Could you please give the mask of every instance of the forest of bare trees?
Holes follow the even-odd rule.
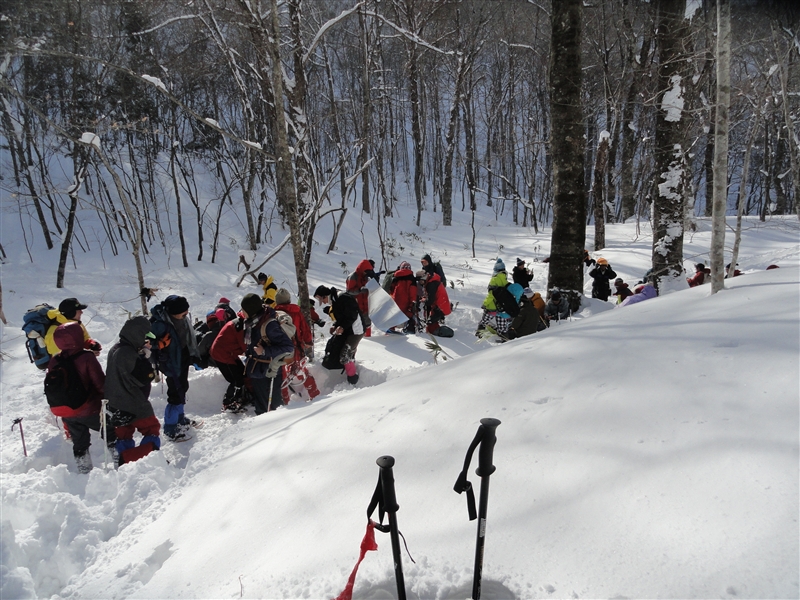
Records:
[[[551,71],[564,57],[551,55],[552,6],[545,0],[79,0],[5,0],[0,21],[2,47],[0,153],[4,218],[18,217],[31,247],[38,238],[49,248],[62,244],[58,284],[63,286],[64,266],[81,251],[131,252],[139,262],[158,249],[178,245],[184,267],[194,260],[214,260],[221,244],[248,250],[291,243],[302,291],[316,226],[323,217],[339,223],[347,211],[364,211],[379,224],[401,203],[415,208],[418,222],[432,210],[446,227],[458,211],[474,213],[481,203],[502,219],[536,230],[554,218],[554,154],[564,141],[554,139]],[[605,222],[653,219],[655,231],[664,209],[690,229],[695,216],[711,216],[714,162],[716,9],[713,2],[698,2],[695,12],[686,12],[686,0],[603,0],[579,5],[581,137],[577,147],[583,155],[578,215],[596,228],[599,247]],[[730,98],[726,212],[749,215],[798,214],[800,111],[800,11],[788,2],[731,2]],[[670,207],[659,202],[659,154],[680,142],[682,174]],[[682,117],[665,139],[659,109],[676,76],[682,83]],[[222,228],[222,215],[234,214],[238,229]],[[681,249],[669,248],[663,255],[665,267]]]

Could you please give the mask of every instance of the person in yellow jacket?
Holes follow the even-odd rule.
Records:
[[[264,300],[264,304],[274,308],[275,304],[275,298],[277,291],[277,287],[271,275],[269,276],[262,272],[260,272],[257,277],[259,283],[263,289],[262,299]]]
[[[52,356],[61,353],[54,339],[54,335],[55,331],[59,325],[73,321],[79,322],[83,331],[84,341],[84,349],[90,350],[98,357],[102,348],[100,343],[90,337],[84,325],[80,323],[83,310],[88,306],[80,302],[75,298],[66,298],[59,305],[58,309],[49,310],[47,315],[54,323],[49,327],[45,337],[45,342],[48,353]]]

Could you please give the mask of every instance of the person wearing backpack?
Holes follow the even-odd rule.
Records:
[[[284,331],[276,317],[276,309],[262,305],[262,299],[254,294],[246,294],[242,300],[241,307],[246,316],[244,324],[244,339],[246,360],[245,373],[251,379],[254,399],[255,413],[259,415],[274,409],[282,404],[281,390],[283,366],[285,359],[294,357],[294,344]]]
[[[225,324],[236,317],[236,313],[230,306],[230,301],[226,298],[222,297],[214,308],[206,314],[206,318],[205,322],[198,321],[194,326],[196,340],[198,349],[199,365],[203,368],[212,367],[216,366],[210,354],[210,350],[214,341]]]
[[[119,455],[119,465],[133,462],[160,448],[161,444],[160,432],[161,426],[155,415],[149,397],[154,376],[154,369],[150,362],[151,342],[156,338],[151,332],[151,322],[144,316],[136,316],[125,322],[119,333],[119,341],[109,350],[108,357],[105,389],[111,419],[117,439],[116,448]],[[142,437],[137,447],[133,437],[137,430]]]
[[[354,385],[359,381],[355,360],[356,351],[365,331],[370,325],[369,317],[360,312],[357,301],[352,294],[348,293],[339,294],[338,290],[334,287],[329,288],[321,284],[315,290],[314,297],[322,305],[330,305],[329,315],[333,315],[334,321],[331,328],[332,337],[326,346],[323,367],[330,369],[343,368],[347,376],[348,383]]]
[[[415,333],[416,329],[418,302],[418,292],[417,279],[414,273],[412,272],[410,262],[402,261],[395,272],[388,292],[399,308],[409,319],[403,329],[404,333]]]
[[[354,272],[349,275],[346,280],[346,292],[350,294],[356,299],[359,311],[364,315],[368,316],[369,312],[369,291],[366,286],[369,280],[374,278],[377,282],[378,276],[374,270],[374,261],[369,259],[365,259],[359,262]],[[368,326],[363,336],[370,337],[371,332]]]
[[[247,348],[244,342],[244,324],[247,314],[241,311],[235,318],[227,322],[213,341],[210,351],[210,355],[219,370],[229,385],[223,398],[222,405],[222,411],[243,412],[245,404],[246,388],[245,368],[240,356],[245,354]]]
[[[45,380],[45,393],[52,413],[62,419],[71,438],[78,473],[85,474],[92,470],[93,466],[89,450],[91,443],[90,430],[100,431],[101,427],[100,419],[101,401],[104,397],[105,377],[101,366],[93,352],[84,349],[84,330],[79,322],[73,321],[58,326],[53,333],[54,342],[61,351],[51,358]],[[114,432],[109,430],[106,434],[105,442],[113,451],[116,438]]]
[[[171,441],[182,441],[186,436],[188,429],[196,424],[195,420],[188,419],[185,414],[186,395],[189,389],[188,376],[189,369],[192,364],[198,364],[200,360],[195,335],[188,319],[189,303],[184,296],[170,295],[162,302],[151,309],[151,330],[156,337],[157,345],[153,352],[155,366],[166,376],[167,390],[167,403],[165,410],[163,432]]]
[[[514,339],[532,334],[547,328],[547,324],[542,318],[538,310],[532,300],[534,293],[530,288],[519,290],[515,287],[518,284],[512,284],[508,289],[518,300],[520,306],[520,310],[517,316],[512,320],[506,336],[509,339]]]
[[[80,302],[75,298],[65,298],[59,305],[58,309],[48,311],[47,316],[51,320],[51,324],[47,331],[45,338],[45,342],[48,353],[53,356],[59,353],[60,349],[54,339],[54,332],[59,325],[70,322],[76,322],[80,323],[83,333],[83,348],[92,351],[97,357],[101,353],[102,347],[100,343],[91,338],[85,327],[81,322],[83,312],[88,306]]]
[[[441,282],[439,275],[435,273],[431,275],[422,270],[417,273],[417,279],[423,284],[423,299],[424,315],[426,326],[426,332],[435,336],[443,324],[446,316],[450,314],[451,308],[449,299],[446,288]]]
[[[493,270],[493,274],[489,282],[487,295],[482,304],[483,314],[475,333],[476,336],[480,336],[483,331],[493,322],[495,323],[495,330],[499,333],[505,333],[510,325],[511,318],[505,318],[498,314],[498,308],[493,290],[500,288],[506,288],[509,284],[507,276],[505,264],[501,258],[497,258]]]
[[[423,270],[430,276],[436,273],[439,277],[442,285],[446,286],[447,282],[443,269],[439,261],[434,262],[430,254],[425,254],[420,261]]]
[[[279,288],[276,294],[276,311],[282,311],[290,315],[296,331],[293,341],[295,348],[294,359],[292,363],[284,367],[283,380],[281,391],[283,403],[288,404],[290,397],[290,384],[294,381],[301,382],[311,401],[320,394],[315,379],[307,367],[308,359],[306,349],[313,346],[313,335],[310,327],[297,304],[291,303],[291,294],[286,288]]]

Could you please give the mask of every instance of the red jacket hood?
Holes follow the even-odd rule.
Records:
[[[79,321],[70,321],[57,327],[53,334],[53,338],[55,343],[61,351],[69,351],[82,350],[84,346],[84,338],[83,329]]]

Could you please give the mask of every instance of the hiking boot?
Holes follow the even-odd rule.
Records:
[[[348,383],[355,385],[359,380],[359,376],[357,373],[353,375],[348,375],[347,378]]]
[[[75,459],[77,467],[77,472],[80,474],[88,474],[93,468],[92,460],[90,455],[88,451],[87,451],[79,455],[75,454]]]

